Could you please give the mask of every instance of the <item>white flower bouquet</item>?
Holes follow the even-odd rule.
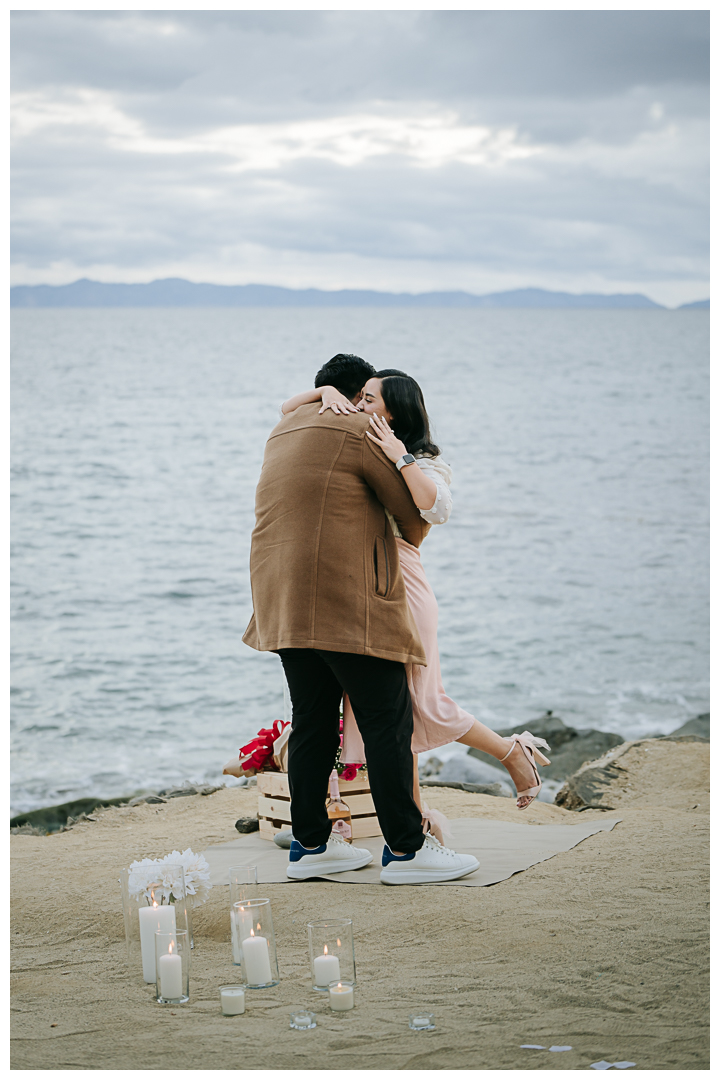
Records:
[[[173,868],[178,865],[182,865],[184,872],[185,891],[191,907],[197,907],[206,902],[211,888],[209,866],[202,854],[196,854],[189,848],[182,853],[176,850],[161,859],[144,859],[130,864],[128,888],[131,895],[136,896],[143,894],[149,901],[152,894],[156,901],[168,903],[184,897],[182,882]]]

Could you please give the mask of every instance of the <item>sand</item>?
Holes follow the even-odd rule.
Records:
[[[600,1060],[631,1060],[644,1069],[708,1069],[708,744],[645,740],[625,754],[623,782],[606,795],[624,820],[610,833],[595,834],[574,849],[489,888],[389,887],[315,882],[270,885],[282,980],[276,989],[249,993],[245,1016],[222,1018],[217,987],[237,977],[231,962],[225,890],[217,888],[196,915],[190,1004],[175,1008],[157,1006],[148,987],[127,974],[118,872],[134,858],[162,856],[174,848],[202,848],[233,839],[235,818],[255,812],[256,790],[230,789],[155,805],[111,809],[58,835],[12,837],[12,1068],[17,1069],[578,1069]],[[342,915],[354,919],[358,973],[355,1010],[338,1017],[310,987],[306,924],[310,919]],[[472,816],[537,824],[576,822],[579,814],[537,801],[522,815],[511,800],[436,788],[425,790],[432,804],[451,817]],[[319,1026],[309,1033],[289,1030],[289,1012],[300,1005],[315,1009]],[[418,1034],[408,1030],[408,1013],[417,1008],[435,1012],[437,1030]],[[519,1049],[527,1042],[574,1047],[565,1053]],[[602,817],[603,811],[585,811],[581,816]]]

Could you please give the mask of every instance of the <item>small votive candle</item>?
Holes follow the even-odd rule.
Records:
[[[354,1006],[354,998],[353,987],[339,982],[330,982],[328,987],[329,991],[330,1008],[335,1011],[344,1011],[351,1010]]]
[[[434,1015],[430,1012],[424,1012],[410,1015],[409,1026],[411,1030],[420,1031],[435,1030]]]
[[[232,1016],[244,1013],[245,1009],[245,994],[244,989],[240,986],[235,985],[231,986],[224,986],[220,988],[221,1007],[223,1015],[228,1016]]]
[[[290,1014],[290,1028],[297,1030],[309,1030],[316,1027],[316,1014],[308,1010],[298,1010]]]

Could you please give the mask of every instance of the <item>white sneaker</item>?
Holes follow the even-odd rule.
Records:
[[[326,845],[322,845],[308,853],[297,840],[293,839],[290,852],[290,859],[287,869],[287,877],[294,880],[302,880],[323,875],[359,869],[369,864],[372,860],[372,853],[368,850],[354,846],[336,835],[331,834]]]
[[[423,847],[410,856],[394,857],[386,845],[383,854],[383,867],[380,877],[381,882],[385,884],[420,884],[453,880],[466,876],[479,868],[479,862],[475,857],[465,854],[459,854],[443,845],[431,835],[427,835]]]

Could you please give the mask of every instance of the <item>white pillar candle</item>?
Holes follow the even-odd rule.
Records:
[[[341,977],[339,957],[326,953],[315,958],[313,962],[313,968],[315,981],[315,985],[325,987],[331,982],[339,981]]]
[[[229,988],[221,990],[221,1003],[222,1013],[227,1016],[242,1014],[245,1010],[245,996],[243,988]]]
[[[160,995],[164,1000],[177,999],[183,997],[183,977],[181,957],[175,951],[171,951],[159,957],[158,964],[159,985]],[[173,946],[171,941],[169,948],[172,950]]]
[[[155,903],[151,906],[139,908],[139,917],[143,978],[146,983],[154,983],[156,979],[155,954],[155,932],[159,930],[165,932],[176,932],[176,922],[174,905],[159,905]]]
[[[242,947],[245,972],[248,983],[256,985],[270,983],[272,979],[268,942],[266,937],[252,935],[242,941]]]
[[[339,983],[329,987],[329,997],[331,1009],[337,1011],[344,1011],[352,1009],[354,1005],[354,996],[352,986]]]

